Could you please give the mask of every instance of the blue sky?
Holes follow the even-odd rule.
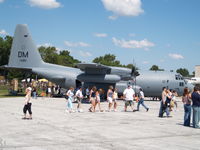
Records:
[[[13,36],[16,24],[27,24],[34,40],[37,45],[55,46],[59,50],[67,49],[71,51],[71,55],[80,60],[86,62],[90,62],[96,57],[109,53],[116,55],[117,59],[123,64],[133,63],[133,59],[140,69],[148,70],[154,64],[166,70],[175,70],[178,68],[187,68],[190,72],[194,71],[195,65],[200,65],[199,55],[200,43],[200,1],[198,0],[0,0],[0,36],[4,36],[7,34]]]

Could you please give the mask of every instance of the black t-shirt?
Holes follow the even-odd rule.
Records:
[[[198,92],[193,92],[192,94],[192,98],[193,106],[195,106],[200,107],[200,94],[196,93]]]

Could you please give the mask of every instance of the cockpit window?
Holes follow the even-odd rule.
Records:
[[[178,80],[184,80],[182,76],[180,75],[175,75],[175,79]]]

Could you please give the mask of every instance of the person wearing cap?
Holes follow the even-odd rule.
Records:
[[[82,89],[82,87],[80,87],[79,90],[78,89],[75,95],[77,102],[78,102],[77,109],[78,112],[82,112],[81,107],[81,102],[83,98]]]
[[[139,111],[139,106],[142,105],[146,110],[147,112],[149,109],[144,103],[144,93],[142,89],[140,87],[139,91],[140,89],[139,95],[139,99],[137,107],[137,111]]]
[[[133,106],[133,102],[135,95],[135,91],[133,90],[131,85],[127,85],[129,86],[124,90],[123,95],[125,101],[125,105],[124,109],[125,113],[127,110],[127,106],[131,106],[131,107],[134,112]]]
[[[23,110],[24,116],[22,119],[32,119],[32,115],[31,106],[32,105],[31,98],[31,92],[32,88],[31,87],[27,87],[29,88],[26,88],[25,93],[26,91],[25,102]],[[26,114],[27,110],[29,114],[29,116],[28,118]]]

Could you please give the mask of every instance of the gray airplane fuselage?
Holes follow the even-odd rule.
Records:
[[[116,68],[121,69],[117,67],[110,67],[112,68],[110,80],[104,76],[100,77],[96,75],[88,75],[79,69],[57,65],[45,63],[44,63],[38,68],[32,68],[32,72],[41,76],[59,85],[64,88],[68,89],[70,87],[77,87],[81,84],[85,85],[86,87],[89,86],[91,87],[95,85],[98,87],[99,84],[101,88],[108,88],[109,85],[113,85],[117,88],[119,93],[122,93],[127,86],[128,84],[132,84],[134,89],[135,88],[136,88],[136,92],[140,87],[144,90],[145,96],[154,97],[160,97],[162,90],[163,86],[177,91],[180,96],[183,92],[183,89],[186,87],[190,88],[190,89],[194,87],[190,84],[186,83],[183,79],[181,75],[172,72],[162,71],[139,71],[140,75],[133,81],[132,80],[126,81],[120,80],[114,84],[113,80],[115,80],[115,75],[118,80],[117,76],[118,77],[121,76],[126,75],[131,73],[131,69],[125,69],[123,67],[123,75],[121,71],[116,70]],[[84,79],[78,77],[81,75],[84,75]],[[88,83],[89,84],[84,84],[84,83]],[[135,83],[137,86],[135,87]]]

